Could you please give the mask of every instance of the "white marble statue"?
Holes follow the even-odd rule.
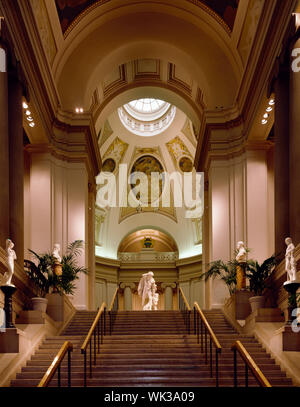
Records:
[[[61,263],[60,248],[60,244],[56,243],[55,245],[54,243],[54,248],[52,254],[52,255],[54,258],[56,262],[60,264]]]
[[[158,293],[156,293],[157,287],[155,283],[155,281],[153,277],[154,275],[152,271],[148,271],[150,272],[143,274],[143,275],[139,283],[138,289],[138,293],[142,298],[142,302],[143,310],[152,310],[152,307],[154,307],[154,310],[157,310],[158,297]],[[146,305],[145,302],[148,297],[148,301]]]
[[[3,285],[10,286],[14,286],[11,282],[13,274],[14,274],[14,261],[17,259],[16,254],[14,250],[13,251],[14,244],[10,239],[6,239],[6,251],[7,261],[8,271],[4,274],[3,279]]]
[[[294,256],[294,253],[295,247],[290,237],[289,237],[285,239],[285,242],[287,246],[285,257],[285,269],[287,273],[288,280],[286,281],[295,281],[296,279],[296,264]]]
[[[245,263],[247,260],[247,254],[244,243],[243,241],[239,241],[237,244],[238,253],[236,257],[236,260],[240,263]]]

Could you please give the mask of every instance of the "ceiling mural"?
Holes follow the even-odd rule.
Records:
[[[77,17],[93,6],[97,6],[106,2],[110,0],[55,0],[59,18],[63,32],[64,34]],[[208,7],[220,17],[221,17],[232,31],[234,24],[236,16],[239,0],[200,0],[200,4],[201,3]],[[197,2],[193,2],[197,4]]]

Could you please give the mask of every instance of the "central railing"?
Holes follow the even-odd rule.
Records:
[[[232,346],[231,349],[234,355],[234,387],[238,387],[237,374],[237,354],[238,352],[245,363],[245,387],[248,387],[248,371],[250,370],[258,383],[259,383],[261,387],[272,387],[271,385],[252,358],[248,352],[240,341],[236,341]]]
[[[88,334],[81,348],[81,352],[84,356],[84,388],[87,384],[87,353],[89,348],[89,377],[92,378],[92,361],[94,366],[96,365],[96,355],[100,353],[100,344],[103,345],[103,338],[106,334],[106,312],[107,308],[106,303],[103,302],[88,333]],[[116,288],[110,307],[108,311],[109,317],[110,334],[111,336],[113,325],[115,320],[119,305],[118,294],[118,288]]]
[[[197,337],[197,341],[199,345],[201,338],[201,353],[205,352],[205,364],[208,364],[208,338],[209,340],[209,350],[210,372],[210,377],[213,377],[213,351],[212,347],[214,344],[215,352],[215,367],[216,387],[220,386],[219,385],[219,370],[218,357],[222,350],[222,348],[218,340],[206,318],[204,314],[200,308],[197,302],[194,303],[194,333]]]
[[[57,371],[57,386],[61,388],[61,364],[66,354],[68,354],[68,387],[71,387],[71,353],[73,350],[73,345],[70,341],[66,341],[62,346],[45,374],[38,385],[38,387],[47,387]]]
[[[112,331],[114,323],[116,318],[117,312],[119,308],[119,292],[118,288],[116,288],[110,307],[108,312],[109,312],[110,330],[110,336],[112,333]]]
[[[181,312],[183,316],[184,322],[186,326],[187,330],[187,333],[190,334],[190,323],[191,309],[189,305],[181,287],[179,287],[178,299],[179,305],[179,309]]]

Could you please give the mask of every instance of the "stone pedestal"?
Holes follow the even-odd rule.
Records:
[[[4,309],[6,317],[6,328],[15,328],[15,327],[12,321],[13,312],[12,305],[12,296],[16,290],[16,287],[14,286],[7,286],[5,285],[0,287],[5,296],[5,302]]]
[[[292,327],[291,325],[286,325],[282,334],[282,339],[283,351],[295,351],[299,352],[300,350],[300,332],[293,332]]]
[[[251,307],[249,302],[249,298],[253,296],[253,293],[252,293],[248,291],[236,291],[235,295],[234,293],[235,299],[235,319],[238,320],[245,320],[251,313]]]
[[[64,296],[59,294],[60,293],[52,293],[45,296],[48,300],[47,309],[47,314],[55,321],[61,322],[64,321]]]
[[[293,309],[297,308],[297,306],[296,293],[300,286],[300,281],[297,280],[293,281],[286,281],[283,285],[284,289],[289,293],[289,299],[288,318],[288,324],[289,324],[293,323],[291,322],[297,317],[292,315],[292,313]]]
[[[20,312],[16,319],[15,323],[18,324],[44,324],[45,322],[45,320],[42,311],[27,310],[25,311],[20,311]]]
[[[7,328],[5,331],[0,333],[0,353],[19,353],[19,335],[16,328]]]
[[[164,283],[160,286],[165,290],[164,295],[164,302],[165,310],[173,310],[173,289],[177,288],[175,283]]]
[[[237,289],[238,291],[243,290],[246,288],[246,271],[245,273],[246,267],[246,263],[239,263],[239,265],[237,267]]]

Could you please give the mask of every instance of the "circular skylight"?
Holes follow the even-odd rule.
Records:
[[[134,100],[125,105],[124,106],[128,113],[132,116],[138,120],[151,121],[155,120],[163,115],[169,108],[170,104],[161,100],[157,99],[146,98],[142,99]]]
[[[176,110],[175,106],[172,106],[168,103],[158,99],[148,98],[144,98],[131,101],[127,104],[118,109],[119,116],[123,124],[127,129],[135,134],[142,136],[153,136],[158,134],[167,129],[172,122],[175,116]]]

